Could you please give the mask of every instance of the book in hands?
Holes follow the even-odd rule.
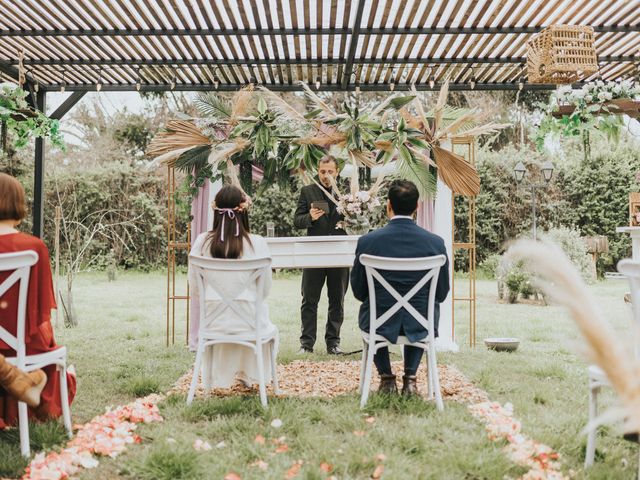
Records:
[[[329,214],[329,206],[327,201],[315,201],[311,203],[311,208],[319,209],[324,211],[325,214]]]

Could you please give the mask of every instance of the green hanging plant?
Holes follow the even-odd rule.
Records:
[[[49,138],[53,145],[64,150],[65,146],[64,141],[59,129],[59,121],[51,119],[41,112],[30,107],[25,99],[29,93],[17,86],[3,85],[0,90],[0,120],[6,133],[12,134],[13,144],[16,149],[22,148],[27,145],[32,138]]]

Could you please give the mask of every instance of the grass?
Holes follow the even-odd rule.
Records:
[[[145,439],[141,445],[132,445],[119,459],[101,459],[99,468],[81,473],[80,479],[136,478],[221,478],[231,470],[244,478],[282,478],[295,461],[303,461],[298,478],[321,479],[328,477],[320,468],[322,461],[332,465],[334,474],[341,479],[369,478],[375,468],[378,453],[386,455],[384,478],[453,479],[497,479],[520,476],[524,470],[510,463],[501,451],[502,445],[489,442],[481,425],[468,414],[464,406],[448,402],[444,413],[437,412],[431,403],[395,397],[373,396],[364,412],[359,409],[356,394],[332,399],[271,399],[269,410],[261,409],[257,397],[207,398],[186,406],[184,395],[172,395],[161,402],[164,423],[141,426],[137,432]],[[575,327],[560,307],[498,304],[494,281],[478,281],[478,347],[469,349],[465,306],[456,308],[456,336],[461,352],[439,354],[439,362],[454,365],[497,401],[513,403],[516,417],[522,421],[525,434],[560,451],[564,470],[575,469],[579,478],[634,478],[638,448],[624,441],[614,427],[604,429],[599,440],[596,465],[586,473],[582,471],[586,438],[581,432],[587,417],[586,363],[575,353],[582,342]],[[116,282],[108,282],[105,274],[85,274],[79,278],[75,294],[80,325],[73,329],[55,328],[59,343],[66,344],[79,375],[78,395],[72,407],[73,423],[85,423],[109,406],[122,404],[149,393],[167,390],[194,362],[185,345],[184,318],[177,320],[175,344],[165,347],[164,297],[166,278],[160,273],[126,273],[121,273]],[[278,361],[285,362],[298,358],[300,276],[288,273],[276,275],[270,301],[271,319],[280,327],[282,346]],[[621,330],[629,323],[622,297],[627,288],[624,282],[612,280],[591,287],[616,328]],[[0,476],[18,476],[26,464],[20,456],[16,433],[0,434]],[[357,302],[349,295],[346,301],[342,345],[345,350],[358,349]],[[56,421],[32,427],[34,451],[64,442],[64,432]],[[511,354],[487,351],[480,341],[489,336],[513,336],[521,339],[520,350]],[[191,446],[198,437],[215,447],[211,452],[196,452]],[[325,360],[322,326],[313,360]],[[286,452],[275,453],[278,438],[289,447]],[[326,300],[322,300],[319,325],[326,319]],[[266,472],[251,464],[259,460],[269,463]],[[279,430],[269,425],[277,417],[284,424]],[[267,438],[264,444],[253,441],[259,434]],[[603,403],[612,402],[612,394],[603,394]],[[364,421],[368,415],[376,416],[373,425]]]

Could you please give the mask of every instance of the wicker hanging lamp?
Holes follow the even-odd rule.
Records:
[[[594,42],[594,32],[593,27],[573,25],[552,25],[544,29],[528,41],[527,48],[527,66],[529,83],[570,84],[599,70]]]

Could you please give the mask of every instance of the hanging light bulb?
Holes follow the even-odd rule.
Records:
[[[60,92],[63,93],[65,92],[66,81],[65,76],[65,71],[66,70],[62,69],[62,77],[61,81]]]
[[[218,76],[216,75],[215,74],[213,78],[214,88],[217,90],[219,87],[220,81]]]
[[[317,76],[315,82],[316,89],[319,90],[321,85],[321,81],[319,76]]]
[[[33,89],[35,93],[38,93],[39,91],[39,84],[37,80],[36,80],[33,86]]]
[[[96,85],[96,91],[99,92],[101,91],[102,87],[101,68],[98,71],[98,77]]]
[[[476,84],[476,80],[475,76],[472,76],[470,80],[470,87],[472,90],[475,89]]]
[[[355,86],[355,90],[356,94],[359,94],[361,90],[360,88],[360,84],[358,80],[356,80]]]
[[[138,67],[137,70],[137,75],[135,87],[138,92],[141,90],[141,78],[140,67]]]
[[[435,77],[432,75],[429,80],[429,86],[432,90],[434,88],[435,84]]]
[[[523,90],[524,86],[524,80],[521,76],[518,83],[518,90]]]
[[[393,78],[392,78],[389,85],[389,90],[393,92],[395,89],[395,82]]]

